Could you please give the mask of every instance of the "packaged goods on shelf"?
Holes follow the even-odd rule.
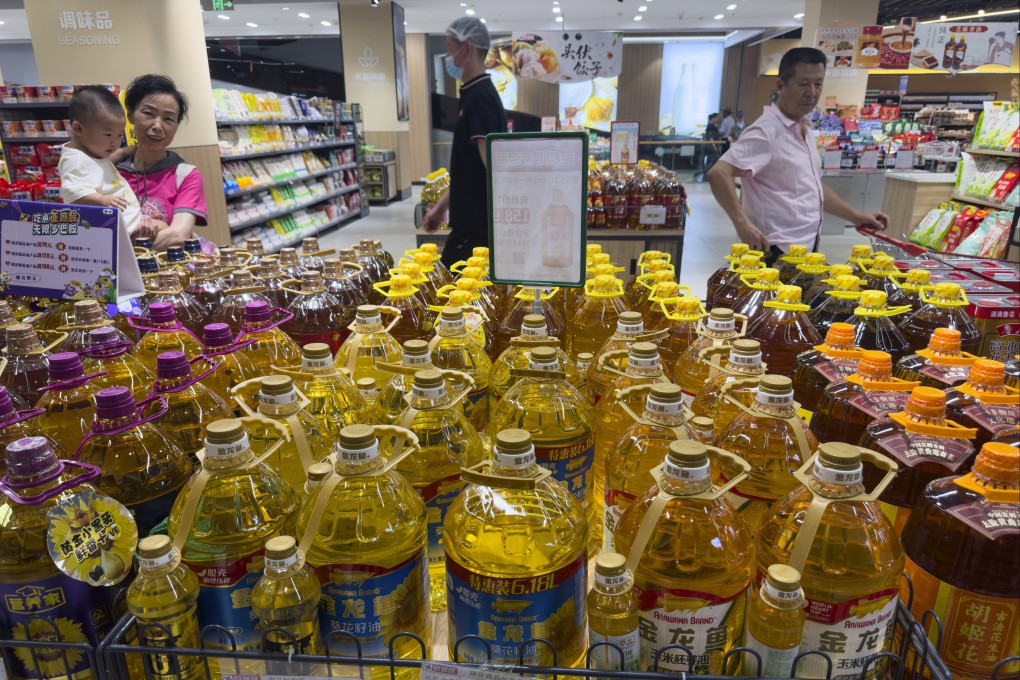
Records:
[[[1020,151],[1020,112],[1016,102],[984,102],[984,109],[980,117],[974,132],[973,143],[973,148],[1002,151]]]
[[[308,101],[292,96],[287,96],[270,93],[253,94],[219,88],[213,88],[214,113],[218,121],[241,122],[248,120],[289,120],[306,119],[316,121],[330,120],[330,117]]]
[[[589,158],[587,223],[589,228],[632,229],[679,229],[684,226],[688,209],[686,193],[676,174],[648,161],[640,161],[635,165],[613,165],[606,161],[597,161]]]

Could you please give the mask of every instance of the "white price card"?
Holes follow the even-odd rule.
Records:
[[[495,283],[535,286],[543,285],[579,287],[584,283],[587,198],[587,134],[578,132],[544,133],[492,134],[486,138],[487,152],[491,277]]]
[[[898,170],[912,170],[914,166],[914,149],[908,149],[900,148],[897,152],[894,161],[894,168]]]
[[[879,151],[876,149],[865,149],[860,156],[859,169],[864,170],[876,170],[878,165]]]
[[[641,206],[639,216],[639,223],[645,225],[664,225],[666,217],[666,208],[663,206]]]
[[[455,678],[459,680],[530,680],[528,677],[489,668],[479,668],[447,663],[424,661],[421,667],[421,680],[451,680]]]
[[[842,150],[836,149],[838,150],[827,150],[823,152],[823,169],[828,170],[837,170],[841,169]]]

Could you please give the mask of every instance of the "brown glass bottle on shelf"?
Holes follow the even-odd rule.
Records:
[[[825,294],[827,291],[832,290],[839,276],[851,275],[853,272],[853,266],[841,263],[829,266],[827,275],[820,275],[812,281],[810,288],[806,288],[803,297],[804,302],[814,308],[821,304],[826,299]]]
[[[687,209],[687,194],[676,173],[671,172],[664,175],[657,186],[657,205],[665,207],[665,229],[681,229],[684,223],[684,214]]]
[[[738,261],[741,256],[751,251],[746,243],[732,243],[730,249],[730,253],[725,257],[727,264],[719,268],[708,277],[706,291],[706,300],[714,299],[715,294],[721,281],[727,276],[733,263]]]
[[[788,247],[786,254],[779,257],[776,266],[780,273],[780,279],[784,284],[789,283],[798,272],[797,267],[806,261],[807,251],[807,247],[802,244],[793,244]]]
[[[710,310],[720,306],[731,310],[747,289],[741,277],[756,274],[759,270],[764,268],[764,263],[760,255],[749,252],[741,256],[739,260],[731,264],[730,272],[720,281],[713,297],[706,300],[706,305]]]
[[[976,435],[976,429],[963,427],[946,418],[946,394],[937,388],[919,386],[912,390],[903,411],[892,413],[871,423],[866,429],[859,445],[876,451],[897,461],[900,467],[897,476],[881,495],[879,500],[887,517],[891,520],[897,533],[901,532],[915,506],[919,502],[928,483],[939,478],[969,469],[976,451],[971,441]],[[870,487],[879,481],[882,474],[874,469],[865,469],[865,484]]]
[[[774,299],[765,302],[755,321],[749,321],[747,335],[759,341],[762,347],[763,360],[770,372],[781,375],[790,375],[794,367],[796,359],[801,353],[819,344],[822,340],[806,315],[810,308],[800,302],[801,291],[799,287],[785,284],[778,290]]]
[[[866,350],[862,353],[857,372],[826,387],[811,420],[811,429],[819,441],[830,442],[856,443],[860,441],[868,424],[874,420],[904,409],[910,392],[919,383],[900,380],[893,377],[891,356],[886,352]]]
[[[732,308],[736,314],[741,314],[747,317],[749,326],[754,322],[761,311],[765,302],[774,299],[779,288],[783,285],[779,279],[780,273],[778,269],[767,267],[757,271],[755,274],[742,276],[740,279],[745,291],[734,304]]]
[[[806,293],[818,279],[827,277],[831,268],[826,262],[825,254],[820,252],[813,252],[805,254],[804,262],[795,266],[792,278],[787,282],[791,285],[797,285]]]
[[[961,332],[960,344],[961,350],[975,354],[979,353],[983,335],[966,311],[968,303],[966,295],[958,283],[951,282],[940,282],[931,289],[921,290],[920,294],[922,305],[899,321],[898,326],[913,352],[925,347],[936,328],[952,328]]]
[[[825,388],[832,383],[839,381],[856,372],[863,351],[854,344],[855,328],[849,324],[837,321],[830,326],[823,343],[803,352],[796,357],[792,376],[795,399],[801,404],[800,415],[809,422],[823,394]]]
[[[896,266],[894,258],[884,253],[875,253],[870,262],[861,262],[860,267],[863,274],[862,278],[864,287],[869,289],[882,290],[890,297],[899,290],[895,277],[901,272]]]
[[[918,381],[923,385],[940,389],[945,389],[961,383],[966,380],[971,367],[978,357],[961,351],[961,335],[959,331],[948,328],[936,328],[926,348],[904,357],[897,363],[894,373],[899,378]]]
[[[1012,431],[1020,421],[1020,390],[1007,386],[1005,382],[1005,364],[987,359],[977,359],[972,366],[967,381],[947,391],[947,411],[949,417],[965,426],[978,428],[975,445],[979,447],[998,435]]]
[[[667,337],[659,341],[659,349],[662,359],[664,372],[669,379],[675,381],[674,374],[677,361],[691,343],[696,340],[698,336],[697,332],[698,322],[706,312],[698,297],[687,295],[679,298],[662,300],[659,305],[663,315],[668,321],[668,325],[663,327],[668,331]]]
[[[890,308],[886,303],[886,293],[875,290],[862,291],[858,305],[848,322],[855,326],[855,343],[864,349],[885,351],[891,354],[894,364],[911,352],[906,340],[895,325],[892,317],[909,311],[908,307]]]
[[[627,184],[628,200],[628,217],[627,226],[632,229],[648,228],[641,223],[641,208],[653,204],[655,200],[655,191],[647,173],[637,171]]]
[[[908,305],[913,309],[919,309],[922,305],[920,294],[922,289],[932,286],[930,282],[931,271],[926,269],[912,269],[892,276],[896,286],[896,291],[889,294],[888,302],[891,306]]]
[[[857,307],[862,293],[860,286],[861,282],[859,278],[853,275],[840,275],[833,280],[832,289],[825,291],[821,304],[813,304],[811,309],[808,313],[808,317],[820,335],[824,335],[831,324],[835,322],[849,322]]]

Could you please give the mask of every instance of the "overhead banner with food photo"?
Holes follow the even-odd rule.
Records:
[[[514,63],[512,55],[512,41],[508,38],[494,41],[489,51],[484,65],[499,96],[505,110],[516,111],[518,103],[517,84],[517,79],[514,73]]]
[[[559,87],[559,116],[563,129],[591,128],[605,132],[609,131],[611,122],[616,116],[618,97],[618,77],[600,78],[582,82],[561,83]]]
[[[948,21],[918,26],[913,42],[909,62],[915,68],[953,72],[980,69],[987,71],[1000,69],[984,68],[998,66],[1008,70],[1014,63],[1015,44],[1019,23],[993,22],[970,22],[958,25]]]
[[[549,83],[580,81],[619,76],[622,64],[622,32],[566,32],[555,33],[513,33],[513,59],[515,75],[520,78],[536,79]]]

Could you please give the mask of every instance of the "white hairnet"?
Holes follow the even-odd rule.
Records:
[[[446,30],[447,35],[459,42],[468,44],[480,49],[488,50],[491,44],[489,32],[484,24],[476,17],[465,16],[458,19],[451,23]]]

